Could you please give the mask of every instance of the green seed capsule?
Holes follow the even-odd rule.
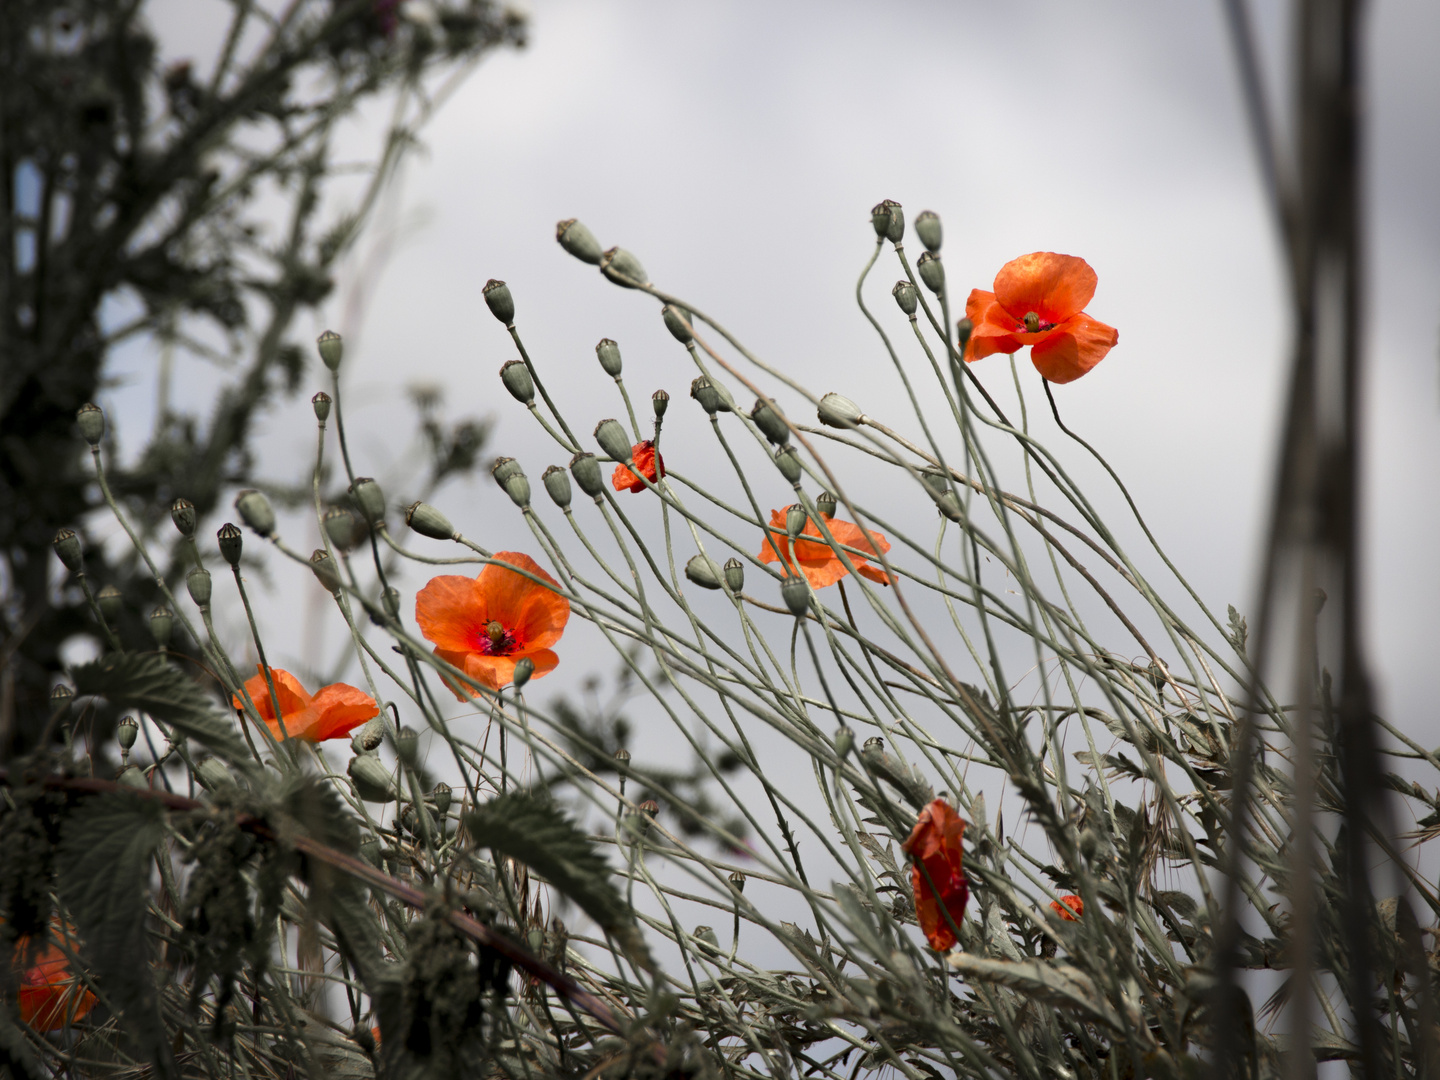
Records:
[[[117,742],[123,751],[127,752],[132,749],[138,738],[138,724],[132,716],[125,716],[118,723],[116,729]]]
[[[98,591],[96,598],[96,602],[106,620],[113,623],[120,614],[123,608],[123,596],[120,590],[113,584],[108,584]]]
[[[276,519],[273,509],[263,492],[251,489],[239,492],[234,505],[243,521],[259,535],[267,538],[275,531]]]
[[[77,425],[83,437],[91,447],[98,446],[105,433],[105,414],[98,406],[88,402],[77,411]]]
[[[241,558],[243,547],[243,535],[240,529],[232,523],[226,523],[217,532],[217,540],[222,557],[233,567],[237,565]]]
[[[330,330],[326,330],[317,339],[317,347],[322,360],[326,367],[333,372],[338,371],[343,357],[343,340],[339,334]]]
[[[837,499],[830,491],[824,491],[816,498],[816,504],[817,510],[821,516],[827,519],[833,517],[836,511]]]
[[[797,618],[805,615],[809,606],[809,593],[807,581],[801,576],[792,573],[781,581],[781,590],[782,598],[788,610]]]
[[[908,316],[914,316],[918,307],[918,292],[910,282],[901,280],[897,282],[892,291],[892,295],[903,312]]]
[[[533,660],[529,657],[523,657],[516,663],[512,678],[512,682],[515,690],[522,690],[534,674],[535,666]]]
[[[149,617],[150,628],[153,638],[159,646],[164,647],[168,645],[172,637],[174,621],[173,613],[167,607],[161,606],[153,610]]]
[[[357,541],[357,523],[354,516],[348,509],[341,507],[331,507],[324,515],[323,524],[327,537],[332,545],[342,551],[349,551]]]
[[[360,798],[368,802],[383,803],[394,801],[396,797],[394,780],[390,772],[377,756],[366,754],[353,757],[347,767],[347,771]]]
[[[584,224],[573,218],[557,222],[556,233],[557,240],[566,251],[575,257],[587,263],[599,265],[602,255],[602,247]]]
[[[739,892],[743,893],[746,882],[746,877],[744,873],[738,870],[731,872],[728,879],[732,886]]]
[[[599,265],[602,273],[610,280],[625,287],[634,288],[641,284],[649,284],[649,277],[640,261],[631,253],[621,247],[612,247],[604,252]]]
[[[451,787],[443,782],[437,784],[430,793],[437,814],[442,817],[448,813],[453,797]]]
[[[528,479],[518,465],[508,475],[503,485],[507,494],[518,507],[525,508],[530,505],[531,497],[531,489]]]
[[[789,506],[786,511],[786,532],[792,539],[800,535],[804,530],[809,519],[808,513],[803,505],[797,503]]]
[[[352,739],[352,750],[357,754],[370,752],[375,750],[382,744],[384,735],[383,728],[377,717],[363,725]]]
[[[210,573],[203,568],[198,567],[191,570],[187,576],[187,588],[194,603],[199,607],[204,608],[210,605],[212,594],[212,579]]]
[[[823,425],[841,428],[853,428],[860,424],[863,418],[863,414],[860,409],[852,400],[833,392],[824,395],[820,400],[817,411],[819,420]]]
[[[74,529],[61,529],[56,534],[53,543],[57,556],[66,568],[73,573],[83,572],[83,554],[80,540]]]
[[[310,566],[317,580],[333,595],[338,595],[342,588],[341,579],[336,562],[325,549],[314,549],[309,561]]]
[[[692,381],[690,394],[708,414],[713,415],[721,411],[733,411],[733,401],[727,400],[729,396],[718,384],[713,383],[709,377],[701,376]]]
[[[792,484],[797,484],[802,476],[802,469],[798,451],[793,445],[787,444],[776,449],[774,457],[775,463],[786,480]]]
[[[603,491],[603,480],[598,462],[594,455],[587,452],[580,452],[573,456],[569,465],[571,475],[584,494],[597,499]]]
[[[673,305],[667,304],[662,309],[662,317],[667,328],[680,344],[689,345],[694,339],[690,313]]]
[[[872,225],[878,237],[897,243],[903,238],[904,226],[904,215],[900,203],[887,198],[872,208]]]
[[[713,590],[718,590],[722,587],[720,579],[721,572],[712,559],[704,554],[696,554],[686,563],[684,572],[687,579],[701,588]]]
[[[542,480],[547,492],[558,507],[565,509],[571,504],[572,492],[569,474],[561,467],[553,464],[547,468],[542,475]]]
[[[790,435],[789,428],[774,401],[759,398],[751,411],[750,416],[762,433],[770,442],[778,445],[788,442]]]
[[[182,536],[187,538],[192,537],[197,526],[197,515],[195,506],[190,500],[180,497],[175,499],[171,506],[170,511],[173,523]]]
[[[415,532],[426,537],[442,540],[448,540],[454,537],[455,531],[453,526],[445,515],[430,504],[417,501],[406,508],[405,515],[406,524]]]
[[[418,759],[418,745],[419,733],[407,725],[402,727],[398,730],[395,746],[397,756],[404,765],[413,768]]]
[[[484,300],[494,317],[508,327],[513,325],[515,312],[513,297],[506,283],[496,279],[489,279],[482,290]]]
[[[605,338],[596,344],[597,358],[603,370],[613,378],[618,378],[622,370],[622,359],[618,345],[613,339]]]
[[[707,955],[714,956],[719,954],[720,948],[718,936],[712,927],[702,925],[695,928],[692,935],[696,940],[698,949]]]
[[[72,688],[64,684],[58,684],[51,690],[50,701],[52,711],[57,712],[68,709],[75,695]]]
[[[957,326],[957,351],[963,356],[966,350],[969,341],[973,332],[973,323],[971,319],[967,317],[958,321]]]
[[[918,215],[914,223],[915,232],[929,253],[938,254],[942,241],[942,229],[940,217],[933,211],[925,210]]]
[[[512,457],[499,457],[494,462],[491,469],[492,477],[496,482],[503,489],[508,478],[523,469]]]
[[[316,393],[312,398],[312,407],[317,420],[322,424],[327,421],[331,411],[332,400],[329,395],[322,391]]]
[[[838,757],[843,760],[852,752],[854,745],[854,733],[850,728],[841,726],[835,733],[834,742],[835,749]]]
[[[122,785],[139,790],[147,790],[151,787],[144,770],[134,765],[129,765],[121,770],[117,776],[117,782]]]
[[[373,525],[383,522],[385,516],[386,506],[383,491],[378,483],[373,478],[361,477],[355,480],[349,489],[352,498],[366,520]]]
[[[917,263],[917,272],[923,284],[938,297],[943,295],[945,290],[945,275],[944,268],[939,256],[927,251],[921,255]]]
[[[738,558],[732,557],[725,562],[723,570],[726,583],[732,593],[738,595],[743,591],[745,574],[744,565]]]
[[[533,379],[529,370],[522,360],[512,360],[506,362],[500,370],[500,376],[507,390],[516,400],[528,405],[534,400],[535,392]]]
[[[670,399],[670,395],[664,389],[655,391],[652,395],[652,410],[657,420],[661,419],[667,410]]]
[[[627,463],[631,460],[632,446],[622,425],[615,419],[601,420],[594,430],[594,438],[608,457],[617,462]]]

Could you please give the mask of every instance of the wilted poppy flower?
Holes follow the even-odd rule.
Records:
[[[37,1032],[51,1032],[84,1018],[95,1004],[97,998],[70,972],[66,956],[54,942],[47,943],[31,953],[30,938],[22,936],[15,941],[13,954],[16,964],[29,964],[19,979],[18,1000],[20,1019]],[[67,931],[64,938],[72,952],[77,946],[73,934]]]
[[[436,646],[435,655],[465,672],[475,681],[496,691],[513,681],[516,663],[527,656],[534,665],[533,679],[545,675],[558,664],[558,656],[548,647],[559,641],[570,614],[570,603],[555,591],[499,564],[487,565],[476,578],[449,575],[433,578],[416,597],[416,621],[423,635]],[[526,554],[499,551],[493,558],[516,567],[555,587],[559,584]],[[475,692],[445,680],[457,697],[464,701]]]
[[[917,822],[902,848],[914,861],[911,874],[915,905],[920,925],[931,947],[940,952],[949,951],[957,942],[951,922],[958,928],[968,899],[968,884],[962,869],[962,838],[966,824],[944,799],[938,797],[921,811]]]
[[[817,541],[796,538],[792,554],[791,542],[786,527],[786,510],[773,510],[767,537],[757,558],[763,563],[772,563],[783,560],[782,566],[787,577],[791,566],[796,564],[813,588],[818,589],[836,583],[849,572],[837,554],[822,537],[814,518],[808,519],[800,536],[816,537]],[[826,518],[827,527],[838,544],[874,555],[890,551],[890,544],[881,534],[864,530],[852,523]],[[869,564],[865,556],[850,551],[845,553],[860,574],[882,585],[891,584],[885,571]]]
[[[1093,297],[1098,279],[1093,269],[1080,257],[1038,251],[1010,261],[996,275],[993,292],[973,289],[966,303],[966,315],[974,325],[964,358],[972,362],[996,352],[1012,353],[1029,344],[1032,362],[1046,379],[1057,384],[1075,380],[1095,366],[1119,340],[1117,330],[1086,315],[1082,310]]]
[[[1077,921],[1084,913],[1084,901],[1077,895],[1066,895],[1061,897],[1056,901],[1051,901],[1049,906],[1063,921]]]
[[[666,474],[663,459],[656,451],[652,440],[646,440],[633,446],[631,451],[634,464],[642,475],[653,484]],[[612,485],[617,491],[628,490],[633,493],[644,491],[646,486],[643,480],[624,464],[618,464],[612,476]]]
[[[356,688],[342,683],[333,684],[322,688],[312,697],[294,676],[284,670],[272,667],[270,671],[284,724],[284,735],[276,718],[274,706],[263,668],[257,665],[258,674],[245,682],[245,689],[260,715],[277,739],[285,737],[311,742],[318,742],[346,736],[356,727],[377,715],[379,710],[375,700]],[[237,694],[231,700],[236,709],[244,709],[243,699]]]

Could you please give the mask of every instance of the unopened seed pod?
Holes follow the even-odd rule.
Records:
[[[920,477],[923,483],[933,492],[938,495],[950,490],[950,485],[947,476],[937,468],[932,466],[920,469]]]
[[[405,515],[406,524],[415,532],[425,537],[442,540],[452,539],[455,534],[454,527],[445,515],[430,504],[416,501],[406,508]]]
[[[721,588],[720,571],[712,559],[704,554],[696,554],[686,563],[684,572],[687,579],[698,586],[706,589],[717,590]]]
[[[399,728],[395,743],[396,753],[401,762],[408,767],[413,767],[418,759],[418,746],[419,732],[407,725]]]
[[[617,343],[613,339],[605,338],[597,343],[596,348],[597,358],[603,370],[613,378],[618,378],[621,374],[623,365],[620,351]]]
[[[719,940],[715,931],[711,926],[702,925],[696,927],[692,935],[696,940],[697,946],[701,952],[711,956],[718,955],[720,951]]]
[[[875,736],[866,739],[862,748],[862,754],[870,758],[874,758],[884,754],[884,741],[882,737]]]
[[[564,468],[557,465],[548,466],[541,477],[547,492],[558,507],[565,509],[570,505],[572,497],[572,489],[569,475]]]
[[[157,644],[162,647],[167,646],[172,638],[174,621],[173,613],[167,607],[161,606],[153,610],[149,617],[150,628],[153,637]]]
[[[623,770],[623,767],[628,765],[631,760],[631,754],[628,749],[622,746],[615,751],[613,757],[619,767]]]
[[[594,436],[598,444],[608,457],[617,462],[627,463],[631,460],[632,448],[629,438],[621,424],[616,419],[604,419],[594,428]]]
[[[97,606],[107,621],[113,622],[119,615],[123,607],[123,596],[120,590],[113,584],[106,584],[96,595]]]
[[[904,230],[904,215],[900,203],[890,199],[886,199],[871,209],[872,224],[877,236],[882,239],[888,239],[893,243],[902,239]]]
[[[573,218],[557,222],[556,233],[557,240],[566,251],[578,259],[593,265],[599,265],[603,252],[600,244],[584,224]]]
[[[243,535],[238,526],[228,522],[217,531],[217,540],[220,552],[225,560],[233,567],[237,565],[241,558],[243,547]]]
[[[915,232],[929,253],[938,254],[942,241],[942,230],[941,219],[934,211],[924,210],[916,218],[914,224]]]
[[[202,567],[196,567],[190,571],[187,577],[187,588],[194,603],[200,608],[208,607],[211,601],[212,593],[212,579],[210,573]]]
[[[430,793],[437,814],[442,817],[447,814],[453,798],[452,790],[450,786],[442,782],[437,784]]]
[[[837,500],[831,492],[827,491],[823,491],[816,499],[816,504],[817,510],[821,516],[827,519],[833,517],[836,511]]]
[[[584,494],[597,499],[603,492],[603,480],[599,464],[594,455],[587,452],[579,452],[572,457],[569,465],[570,473]]]
[[[958,320],[957,327],[957,351],[963,356],[966,350],[968,343],[973,332],[973,321],[968,317]]]
[[[103,410],[92,403],[86,403],[77,412],[77,425],[83,438],[93,447],[100,443],[105,433],[105,418]]]
[[[53,545],[58,557],[66,569],[74,573],[83,572],[83,555],[80,540],[74,529],[60,529],[54,538]]]
[[[853,428],[860,423],[864,415],[860,409],[852,400],[837,393],[830,392],[824,395],[820,400],[817,411],[819,420],[823,425],[840,428]]]
[[[777,448],[774,457],[775,463],[786,480],[792,484],[798,483],[802,475],[802,468],[798,450],[792,445],[786,444]]]
[[[123,751],[127,752],[132,749],[138,738],[138,724],[132,716],[125,716],[118,723],[116,729],[117,742]]]
[[[523,657],[516,663],[512,677],[512,683],[515,690],[522,690],[534,674],[535,665],[531,657]]]
[[[333,595],[338,595],[342,587],[340,574],[336,562],[325,549],[315,549],[309,560],[310,566],[317,580]]]
[[[630,252],[617,246],[603,252],[599,265],[602,273],[610,280],[625,287],[634,288],[639,284],[649,284],[649,277],[640,261]]]
[[[276,516],[266,496],[258,490],[251,489],[239,492],[234,504],[243,521],[260,536],[267,537],[273,533],[276,525]]]
[[[745,888],[746,880],[746,875],[742,872],[737,870],[731,872],[729,876],[729,880],[732,886],[739,892],[743,893]]]
[[[327,421],[331,411],[332,403],[331,397],[321,390],[312,397],[312,407],[317,420],[322,424]]]
[[[853,750],[855,738],[853,731],[847,727],[842,726],[835,732],[834,743],[835,749],[838,757],[843,761]]]
[[[667,391],[662,389],[655,391],[652,395],[652,410],[657,420],[663,417],[668,407],[670,396]]]
[[[394,801],[396,797],[396,790],[392,775],[378,757],[371,754],[364,754],[352,758],[347,767],[347,771],[360,798],[368,802],[383,803]]]
[[[322,361],[329,370],[336,373],[341,364],[343,356],[343,340],[339,334],[327,329],[317,339],[317,347]]]
[[[792,539],[800,535],[804,530],[809,519],[808,513],[803,505],[797,503],[789,506],[786,511],[786,527],[787,533]]]
[[[513,297],[506,283],[496,279],[489,279],[482,290],[484,300],[494,317],[508,327],[513,325],[515,312]]]
[[[122,785],[139,790],[148,790],[150,786],[144,770],[134,765],[129,765],[121,770],[117,776],[117,782]]]
[[[680,344],[688,345],[694,341],[690,313],[668,303],[662,309],[662,317],[667,328]]]
[[[498,457],[494,462],[491,469],[492,477],[498,485],[503,488],[508,478],[521,470],[521,466],[512,457]]]
[[[191,501],[182,497],[177,497],[171,505],[170,511],[173,523],[182,536],[189,538],[193,535],[197,525],[197,515],[195,506]]]
[[[68,709],[75,695],[73,688],[63,684],[58,684],[51,690],[50,701],[52,711],[57,712]]]
[[[721,387],[706,376],[701,376],[692,381],[690,394],[708,414],[713,415],[721,411],[733,411],[733,403],[727,399],[728,395]]]
[[[383,727],[378,718],[375,718],[363,725],[352,738],[352,750],[356,753],[366,753],[376,750],[382,743],[384,734]]]
[[[796,574],[791,574],[783,579],[781,583],[781,590],[782,598],[787,608],[794,616],[799,617],[805,615],[809,605],[809,597],[808,584],[804,578]]]
[[[918,307],[918,290],[907,280],[897,281],[892,291],[892,295],[903,312],[908,316],[914,316]]]
[[[921,280],[928,289],[938,296],[942,296],[945,291],[945,275],[944,268],[939,256],[927,251],[921,255],[917,263],[917,273]]]
[[[762,398],[757,400],[750,413],[751,418],[769,441],[778,445],[789,441],[790,434],[789,429],[775,402]]]
[[[332,507],[323,516],[323,527],[331,544],[342,551],[348,551],[357,541],[357,524],[353,514],[345,507]]]
[[[511,461],[502,471],[505,475],[501,485],[513,502],[520,507],[526,507],[530,504],[531,490],[529,482],[518,462]]]
[[[507,390],[516,400],[528,405],[533,402],[535,394],[534,382],[528,367],[522,360],[513,359],[506,362],[500,370],[500,376]]]
[[[366,520],[373,525],[382,522],[385,516],[386,506],[383,491],[378,483],[371,477],[361,477],[356,479],[349,488],[352,499]]]

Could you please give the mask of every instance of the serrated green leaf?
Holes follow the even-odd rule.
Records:
[[[499,796],[466,816],[466,827],[475,844],[524,863],[577,905],[620,944],[635,961],[652,970],[647,947],[634,922],[632,914],[613,881],[609,865],[586,835],[552,802],[524,794],[516,793]]]
[[[214,699],[159,654],[128,653],[108,655],[76,668],[72,673],[77,694],[102,696],[118,707],[142,710],[159,720],[171,724],[179,734],[195,739],[232,764],[249,763],[251,755],[229,720],[216,711]]]

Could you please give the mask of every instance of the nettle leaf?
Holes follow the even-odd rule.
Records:
[[[653,971],[647,947],[634,922],[632,914],[611,877],[611,868],[592,842],[552,801],[514,792],[494,798],[465,817],[466,827],[475,844],[525,864],[578,906],[619,943],[636,962]]]
[[[160,803],[126,793],[89,798],[66,817],[55,861],[59,894],[80,932],[82,956],[96,975],[97,981],[122,1014],[125,1029],[163,1076],[171,1073],[173,1064],[157,1005],[159,997],[151,969],[148,938],[145,932],[153,852],[165,834]]]
[[[180,734],[197,740],[233,764],[249,761],[251,756],[229,721],[216,710],[213,698],[159,654],[126,653],[109,655],[75,668],[72,674],[77,694],[103,696],[119,708],[134,708],[172,725]]]

